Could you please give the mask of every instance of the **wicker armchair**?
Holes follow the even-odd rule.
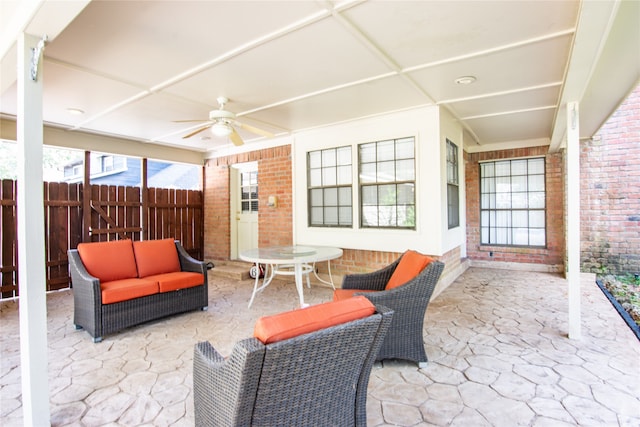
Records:
[[[195,425],[200,426],[343,426],[366,426],[366,396],[370,372],[376,355],[391,321],[393,311],[383,307],[375,307],[376,313],[363,318],[265,345],[256,338],[248,338],[236,343],[230,356],[225,359],[207,342],[198,343],[194,350],[194,391]]]
[[[402,258],[400,258],[388,266],[375,272],[351,275],[346,275],[343,280],[342,289],[357,289],[369,292],[357,293],[353,295],[363,295],[375,305],[383,305],[395,311],[392,322],[376,360],[391,359],[402,359],[417,362],[420,367],[424,366],[428,360],[424,349],[423,332],[423,326],[427,307],[434,289],[444,268],[444,264],[439,261],[432,261],[415,277],[404,285],[385,291],[385,287]]]

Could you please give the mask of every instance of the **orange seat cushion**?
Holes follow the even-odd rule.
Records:
[[[135,278],[138,276],[134,254],[131,240],[117,240],[117,241],[82,243],[78,244],[77,249],[82,262],[89,274],[99,279],[101,283],[124,279]]]
[[[363,296],[359,296],[342,301],[329,302],[270,316],[261,317],[256,323],[253,336],[265,344],[276,342],[344,323],[369,316],[375,312],[375,306]]]
[[[355,293],[358,293],[377,292],[372,290],[350,289],[335,289],[333,295],[333,301],[339,301],[347,299],[353,297]]]
[[[385,288],[388,290],[403,285],[418,275],[433,259],[427,256],[412,250],[405,252]]]
[[[158,293],[158,285],[156,281],[151,280],[134,278],[135,279],[125,279],[101,283],[102,304],[109,304],[137,298]]]
[[[193,272],[173,272],[150,276],[146,276],[145,279],[158,282],[159,292],[167,292],[185,288],[193,287],[204,284],[204,274]]]
[[[174,239],[162,239],[158,240],[137,241],[133,242],[133,249],[138,270],[138,274],[141,278],[164,273],[177,272],[181,270],[177,251]]]

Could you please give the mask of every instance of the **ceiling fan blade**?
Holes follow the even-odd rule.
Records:
[[[182,139],[186,139],[199,133],[210,128],[212,125],[213,124],[210,124],[203,126],[188,134],[183,136]]]
[[[232,131],[230,135],[229,136],[234,145],[239,146],[243,145],[245,143],[235,129],[232,129]]]
[[[176,123],[181,123],[198,122],[206,122],[209,120],[205,119],[189,119],[187,120],[174,120],[171,122]]]
[[[267,131],[245,124],[237,122],[236,121],[236,125],[237,125],[241,128],[253,133],[269,138],[273,138],[275,135]]]

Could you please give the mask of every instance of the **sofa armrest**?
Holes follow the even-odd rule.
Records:
[[[225,358],[217,352],[209,342],[200,342],[194,347],[193,368],[193,381],[195,416],[195,425],[250,425],[266,347],[258,340],[254,338],[249,338],[236,343],[229,358]]]
[[[180,266],[182,271],[187,271],[200,273],[206,275],[207,270],[205,262],[194,259],[196,258],[191,257],[178,240],[175,240],[176,249],[177,249]]]
[[[203,291],[201,297],[202,310],[206,310],[208,305],[208,276],[207,272],[208,270],[205,262],[197,260],[189,255],[178,240],[174,240],[178,255],[181,271],[195,272],[202,274],[204,278],[203,285]]]
[[[100,279],[89,274],[84,265],[76,249],[68,250],[68,258],[73,289],[85,290],[97,296],[96,301],[101,302],[101,296]]]
[[[76,249],[70,249],[68,253],[69,268],[71,277],[74,300],[74,324],[87,330],[95,340],[99,340],[102,334],[101,325],[101,304],[102,306],[100,280],[88,273]]]
[[[356,289],[376,291],[383,291],[396,268],[399,262],[399,259],[391,264],[379,270],[369,273],[345,275],[343,279],[342,286],[343,289]]]

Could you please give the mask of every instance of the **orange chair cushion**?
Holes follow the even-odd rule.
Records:
[[[181,271],[177,250],[175,244],[174,239],[161,239],[157,240],[137,241],[133,242],[133,248],[137,265],[139,278],[165,273],[176,272]]]
[[[158,282],[159,292],[167,292],[185,288],[193,287],[204,284],[204,274],[193,272],[181,272],[162,273],[162,274],[144,277],[147,280],[152,280]]]
[[[372,290],[350,289],[335,289],[333,295],[333,301],[339,301],[347,299],[353,297],[355,293],[364,293],[377,292]]]
[[[270,316],[261,317],[256,323],[253,336],[265,344],[276,342],[344,323],[369,316],[375,312],[375,306],[363,296],[359,296],[342,301],[329,302]]]
[[[144,279],[132,278],[101,283],[102,304],[110,304],[146,296],[158,293],[158,285],[156,281]]]
[[[134,254],[131,240],[117,240],[117,241],[82,243],[78,244],[77,249],[82,262],[89,274],[97,278],[102,282],[134,278],[138,276]]]
[[[427,256],[412,250],[405,252],[385,288],[387,290],[395,288],[406,283],[418,275],[433,259]]]

